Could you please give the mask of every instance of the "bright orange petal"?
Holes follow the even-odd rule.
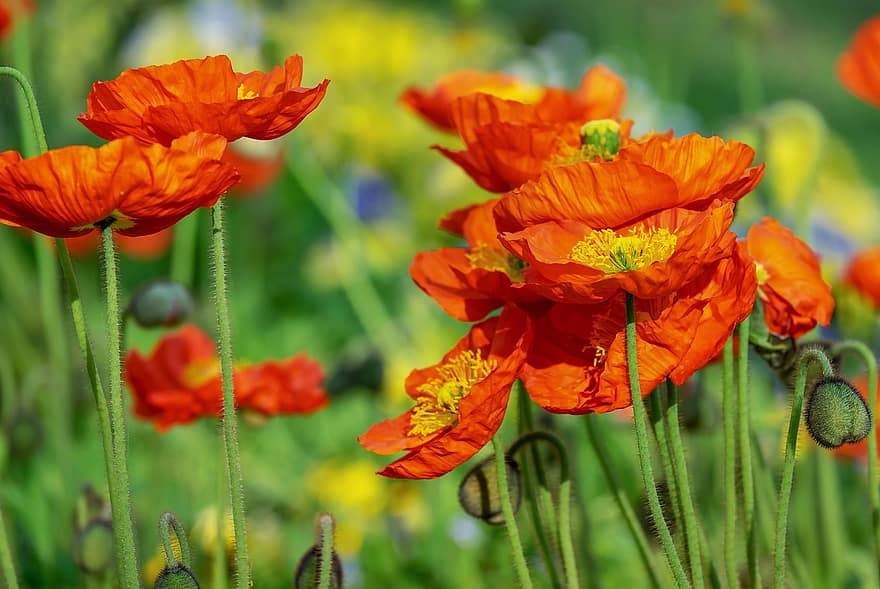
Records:
[[[875,16],[864,23],[856,32],[849,47],[840,57],[837,63],[837,73],[840,80],[845,87],[856,96],[873,105],[880,107],[880,16]]]
[[[880,273],[878,269],[880,265],[880,246],[874,246],[860,251],[853,257],[844,274],[844,282],[857,290],[869,300],[876,308],[880,308]]]

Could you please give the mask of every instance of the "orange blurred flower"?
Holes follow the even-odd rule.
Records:
[[[120,234],[131,236],[147,235],[167,228],[199,207],[209,207],[239,179],[238,174],[231,166],[220,161],[227,144],[223,137],[201,133],[192,133],[172,141],[170,147],[153,144],[147,145],[132,137],[113,141],[101,147],[72,146],[53,150],[34,158],[24,159],[15,151],[0,152],[0,221],[10,225],[22,226],[53,237],[76,237],[109,225]]]
[[[763,302],[765,321],[771,333],[781,336],[801,337],[813,329],[817,323],[828,327],[834,308],[830,285],[822,278],[818,257],[809,246],[776,220],[771,218],[764,218],[760,223],[753,225],[743,243],[749,255],[754,261],[757,270],[759,298]]]
[[[587,162],[550,169],[537,180],[507,194],[494,209],[502,244],[528,264],[519,287],[557,301],[572,303],[598,303],[626,290],[640,299],[668,296],[704,272],[706,265],[730,256],[735,246],[736,236],[728,230],[733,218],[733,202],[758,181],[737,162],[716,161],[715,173],[707,160],[704,177],[694,177],[694,170],[702,161],[696,144],[674,159],[657,158],[658,169],[625,159],[595,164]],[[663,139],[664,143],[683,143],[679,140]],[[744,175],[750,182],[739,182]]]
[[[603,65],[595,65],[585,73],[576,91],[528,84],[518,77],[502,73],[486,73],[470,70],[454,72],[441,78],[431,90],[423,90],[415,87],[407,89],[401,97],[402,102],[434,126],[445,131],[456,132],[457,126],[453,112],[455,99],[479,93],[534,106],[535,113],[545,122],[584,121],[619,116],[626,96],[626,88],[622,79]]]
[[[167,251],[173,239],[173,229],[169,227],[158,232],[147,235],[131,237],[114,233],[114,240],[119,251],[132,258],[146,260],[157,258]],[[96,232],[90,232],[85,235],[64,239],[72,256],[86,256],[97,250],[101,244],[100,235]]]
[[[77,119],[98,136],[108,139],[131,136],[168,145],[175,138],[196,130],[219,134],[231,141],[244,137],[267,140],[277,138],[291,131],[322,101],[329,80],[325,80],[313,88],[302,87],[302,58],[298,56],[287,57],[283,68],[277,66],[268,73],[257,72],[243,73],[235,72],[228,57],[220,55],[199,60],[182,60],[171,64],[126,70],[113,81],[94,83],[87,101],[87,112],[80,115]]]
[[[875,16],[868,20],[855,32],[850,45],[839,58],[837,64],[837,71],[838,77],[844,86],[853,94],[872,105],[880,107],[880,16]]]
[[[862,250],[855,254],[849,264],[844,274],[844,282],[855,289],[868,299],[875,308],[880,309],[880,261],[880,246],[874,246]]]
[[[240,173],[241,181],[234,187],[233,194],[245,197],[257,195],[266,189],[277,178],[283,167],[284,157],[283,151],[279,150],[272,154],[261,156],[253,156],[245,153],[233,144],[227,148],[222,160],[233,166]]]
[[[23,15],[30,15],[34,9],[34,3],[30,0],[0,0],[0,40],[13,33],[15,21]]]
[[[214,343],[209,337],[192,325],[186,326],[162,338],[149,357],[144,357],[136,350],[128,351],[125,361],[125,378],[133,395],[135,416],[154,421],[158,430],[165,430],[175,424],[187,423],[204,416],[219,417],[222,413],[222,385],[219,366]],[[324,376],[321,366],[302,353],[289,359],[280,361],[266,361],[258,364],[237,366],[234,372],[235,406],[241,409],[251,409],[267,415],[311,413],[325,406],[329,399],[321,386]]]
[[[493,317],[475,325],[437,365],[413,371],[406,380],[406,391],[416,402],[415,407],[398,417],[375,424],[357,440],[371,452],[388,455],[403,451],[409,452],[380,471],[381,475],[400,478],[434,478],[447,473],[473,456],[494,436],[504,417],[511,387],[524,360],[527,335],[524,314],[510,305],[499,317]]]
[[[610,411],[630,406],[631,398],[626,355],[624,294],[619,293],[611,299],[596,305],[554,304],[544,314],[532,314],[532,342],[521,377],[532,399],[550,412],[575,414]],[[669,296],[647,300],[636,299],[636,342],[641,390],[646,395],[667,378],[680,385],[717,355],[735,328],[752,310],[757,287],[754,266],[744,253],[737,251],[731,256],[704,267],[702,274]]]

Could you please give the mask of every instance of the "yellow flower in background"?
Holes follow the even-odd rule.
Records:
[[[216,505],[210,505],[199,512],[192,528],[191,537],[199,552],[212,555],[216,554],[218,523],[218,514]],[[234,548],[234,532],[231,512],[227,511],[224,517],[224,538],[227,554],[231,554]]]
[[[158,577],[167,565],[167,562],[164,550],[160,545],[152,557],[147,560],[143,567],[143,578],[147,586],[153,586]],[[181,552],[179,543],[175,535],[171,535],[171,541],[172,549],[176,559],[180,562],[181,556]]]

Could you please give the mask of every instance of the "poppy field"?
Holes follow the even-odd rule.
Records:
[[[876,429],[880,295],[880,148],[880,14],[866,1],[830,9],[789,0],[599,3],[460,0],[455,2],[220,0],[175,1],[0,0],[0,431],[0,586],[11,588],[164,589],[507,588],[880,588],[880,486]]]

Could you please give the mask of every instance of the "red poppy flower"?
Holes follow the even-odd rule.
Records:
[[[749,255],[753,259],[757,269],[759,297],[763,303],[765,322],[772,333],[779,336],[801,337],[813,329],[818,323],[824,326],[829,325],[834,308],[830,285],[822,279],[818,256],[801,240],[777,221],[771,218],[764,218],[760,223],[753,225],[743,243]]]
[[[376,424],[357,439],[366,450],[386,455],[404,451],[409,452],[378,473],[385,476],[401,478],[434,478],[447,473],[473,456],[494,436],[504,417],[511,387],[524,360],[527,334],[524,313],[508,306],[502,314],[475,325],[437,365],[413,371],[406,380],[405,389],[416,402],[416,406],[399,417]]]
[[[837,65],[838,78],[847,89],[861,99],[876,106],[880,107],[880,16],[875,16],[864,23],[856,32],[853,37],[850,45],[838,60]]]
[[[34,3],[30,0],[2,0],[0,3],[0,40],[11,34],[14,29],[14,22],[23,15],[28,15],[32,13],[34,9]]]
[[[116,80],[94,83],[87,102],[87,111],[77,118],[95,134],[106,139],[133,136],[145,140],[168,144],[175,138],[196,130],[222,135],[231,141],[244,137],[259,139],[274,139],[291,131],[321,102],[326,90],[328,79],[313,88],[301,87],[302,73],[302,57],[288,56],[283,68],[277,66],[269,73],[258,72],[242,73],[235,72],[228,57],[220,55],[199,60],[183,60],[171,64],[126,70]]]
[[[522,279],[523,264],[499,243],[492,210],[499,199],[493,199],[483,203],[453,212],[441,221],[440,226],[453,233],[464,237],[468,247],[449,247],[417,254],[410,268],[410,273],[414,281],[448,313],[459,320],[469,322],[481,320],[489,313],[508,302],[528,300],[528,293],[512,289],[511,285]]]
[[[155,422],[158,429],[163,430],[175,424],[187,423],[204,416],[222,416],[222,385],[219,365],[213,340],[193,326],[187,325],[177,331],[163,337],[149,357],[145,357],[135,350],[128,351],[125,362],[125,378],[131,390],[135,402],[134,411],[136,416]],[[324,376],[323,371],[318,363],[301,354],[284,361],[268,361],[258,364],[235,367],[235,407],[254,410],[267,415],[311,413],[326,405],[328,399],[321,387]]]
[[[156,144],[145,144],[131,137],[113,141],[98,148],[73,146],[52,150],[35,158],[24,159],[16,152],[0,152],[0,220],[7,224],[23,226],[53,237],[75,237],[109,225],[122,235],[139,236],[158,232],[169,227],[197,208],[212,206],[221,195],[238,181],[238,173],[229,165],[220,161],[227,143],[223,137],[201,133],[192,133],[173,141],[169,148]]]
[[[880,246],[874,246],[858,252],[852,259],[844,274],[844,282],[858,291],[872,303],[874,307],[880,309],[880,261]]]
[[[620,293],[604,303],[593,305],[554,304],[547,312],[532,317],[532,342],[521,377],[533,400],[549,411],[557,413],[600,413],[631,406],[631,398],[626,355],[624,294]],[[714,263],[699,277],[685,285],[676,293],[665,298],[635,301],[638,367],[641,390],[646,395],[667,378],[680,385],[717,355],[737,325],[751,312],[757,287],[754,266],[748,257],[737,251],[733,256]]]
[[[120,252],[132,258],[146,260],[157,258],[167,251],[173,239],[173,228],[168,228],[153,234],[134,237],[130,237],[119,234],[114,234],[114,241]],[[101,246],[101,236],[96,232],[89,232],[82,236],[64,239],[72,256],[86,256],[96,251]]]
[[[232,144],[227,149],[222,159],[233,166],[240,174],[241,180],[234,188],[232,194],[247,197],[258,195],[271,185],[278,176],[282,169],[284,160],[284,154],[282,150],[277,150],[273,153],[256,156],[246,153],[235,146],[239,144]]]
[[[625,84],[618,76],[602,65],[598,65],[589,69],[584,75],[577,90],[573,91],[556,88],[547,88],[531,85],[514,76],[501,73],[485,73],[468,70],[455,72],[440,79],[432,90],[427,91],[410,87],[401,97],[402,102],[439,129],[452,132],[457,130],[453,109],[453,104],[457,98],[478,94],[488,95],[525,104],[534,105],[536,113],[546,122],[581,121],[619,116],[626,94]]]

